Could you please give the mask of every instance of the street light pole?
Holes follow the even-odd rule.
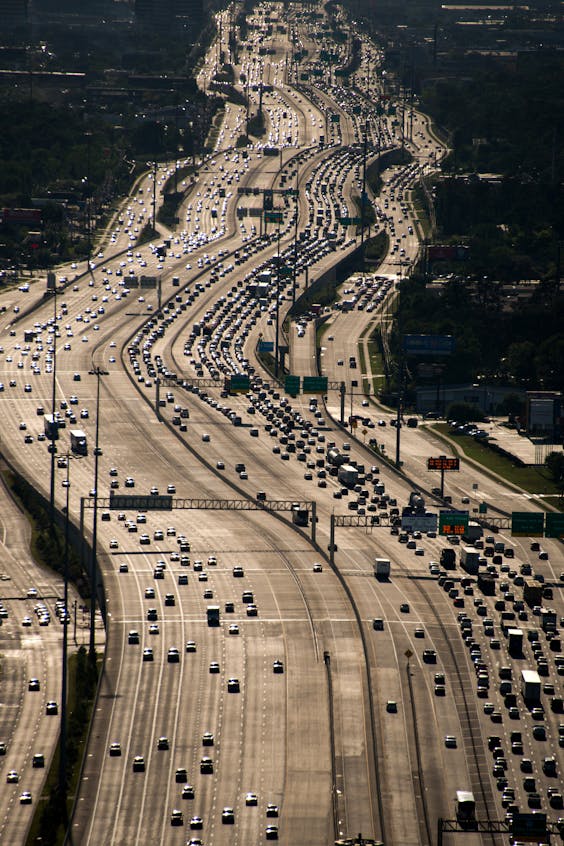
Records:
[[[72,456],[67,452],[66,457],[66,491],[63,570],[64,588],[63,598],[64,610],[62,661],[61,708],[61,724],[59,748],[59,791],[65,824],[67,820],[66,806],[67,798],[67,676],[68,650],[68,626],[69,622],[68,599],[69,565],[69,509],[70,487],[70,463]]]
[[[295,201],[295,215],[294,238],[293,265],[292,303],[294,306],[296,299],[297,275],[298,241],[298,232],[299,210],[299,190],[298,173],[296,170],[296,185],[295,190],[296,194]]]
[[[53,292],[54,309],[53,316],[54,325],[53,346],[52,396],[52,419],[50,429],[50,445],[51,459],[50,482],[50,525],[54,526],[55,502],[55,458],[56,446],[55,441],[58,434],[58,424],[56,424],[56,373],[57,351],[57,294],[56,283]]]
[[[97,376],[96,408],[95,446],[94,455],[94,498],[93,521],[91,567],[90,578],[90,627],[89,650],[90,659],[94,664],[96,660],[95,639],[95,621],[96,601],[97,579],[97,522],[98,488],[99,442],[99,427],[100,417],[99,413],[100,397],[100,377],[108,375],[108,371],[104,371],[100,367],[96,367],[88,373]]]
[[[153,187],[152,210],[152,225],[153,233],[157,232],[156,231],[156,189],[157,167],[156,156],[153,165]]]
[[[87,189],[86,200],[87,222],[87,262],[88,270],[90,270],[91,250],[91,193],[90,182],[91,142],[92,132],[88,131],[84,133],[87,140]]]
[[[278,378],[279,372],[279,311],[280,289],[280,222],[278,222],[277,253],[277,286],[276,301],[275,324],[275,377]]]
[[[366,194],[366,180],[367,158],[368,132],[369,123],[366,119],[364,133],[363,156],[363,173],[362,182],[361,205],[361,254],[362,268],[363,274],[365,269],[365,254],[364,250],[365,230]]]

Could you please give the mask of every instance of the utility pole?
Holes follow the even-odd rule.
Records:
[[[280,289],[280,218],[278,222],[277,247],[277,294],[276,301],[275,324],[275,377],[278,378],[279,370],[279,311]]]
[[[153,165],[153,185],[152,214],[152,224],[153,232],[156,232],[156,193],[157,171],[157,163],[156,156]]]
[[[54,304],[53,319],[53,358],[52,381],[52,417],[50,429],[50,449],[51,457],[50,480],[50,522],[52,528],[54,526],[55,504],[55,469],[56,465],[55,461],[56,445],[55,441],[58,436],[58,422],[56,416],[56,374],[57,352],[57,292],[56,281],[53,290],[53,300]]]
[[[298,172],[296,172],[296,182],[295,213],[294,242],[293,265],[293,274],[292,297],[292,303],[294,306],[296,299],[297,277],[298,242],[298,230],[299,208]]]
[[[90,172],[91,152],[91,142],[92,132],[88,131],[84,133],[87,140],[87,186],[86,201],[87,223],[87,260],[88,270],[90,270],[91,253],[92,249],[91,240],[91,188],[90,184],[91,176]]]
[[[97,585],[97,523],[98,489],[99,444],[100,404],[100,377],[108,375],[108,371],[103,370],[98,366],[89,371],[89,375],[95,375],[97,379],[96,406],[95,446],[94,455],[94,498],[92,544],[90,583],[90,624],[89,655],[92,663],[96,664],[95,631],[95,620]]]
[[[179,146],[178,142],[179,138],[179,125],[178,121],[179,117],[178,113],[179,103],[178,86],[175,86],[175,134],[173,151],[174,149],[174,193],[177,194],[178,188],[178,150]]]
[[[361,246],[362,266],[363,272],[365,268],[364,249],[365,212],[366,204],[366,175],[367,155],[368,133],[368,120],[366,120],[365,125],[363,152],[363,174],[361,200]]]
[[[64,541],[64,553],[63,568],[64,588],[63,599],[64,611],[62,657],[61,710],[61,724],[59,744],[59,782],[58,786],[65,823],[67,822],[66,808],[67,800],[67,738],[68,720],[67,715],[68,627],[70,620],[70,616],[68,608],[69,556],[69,510],[70,488],[70,463],[73,457],[67,451],[66,458],[67,462],[66,469],[66,495]],[[76,603],[75,601],[74,617],[75,633],[76,631]]]
[[[401,331],[400,309],[401,303],[401,295],[399,292],[397,300],[398,304],[397,314],[398,334],[400,346],[399,354],[398,371],[397,400],[396,431],[396,447],[395,464],[398,469],[401,465],[400,453],[401,433],[402,403],[403,399],[404,358],[403,351],[403,339]]]

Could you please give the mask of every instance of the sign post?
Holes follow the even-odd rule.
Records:
[[[427,460],[427,467],[428,471],[434,471],[438,470],[441,472],[440,493],[441,498],[444,498],[444,475],[445,471],[459,471],[459,457],[448,457],[443,455],[436,457],[429,457]]]
[[[564,513],[548,512],[546,514],[546,518],[545,536],[551,538],[557,538],[561,539],[564,538]]]
[[[285,381],[284,388],[285,392],[294,397],[296,397],[300,392],[300,378],[301,377],[289,374],[285,376]]]
[[[302,389],[304,393],[310,392],[311,393],[326,393],[328,389],[328,378],[324,376],[304,376],[302,379]]]
[[[469,514],[467,511],[463,512],[451,511],[439,511],[439,536],[445,536],[450,535],[461,536],[467,533],[468,527]]]
[[[138,511],[157,510],[172,510],[173,497],[169,495],[117,495],[110,491],[110,510],[134,510]]]
[[[542,537],[544,533],[544,512],[512,512],[511,519],[511,536],[534,537]]]

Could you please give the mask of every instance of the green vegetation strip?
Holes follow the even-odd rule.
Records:
[[[358,344],[358,354],[361,373],[363,374],[367,371],[366,364],[366,356],[364,344],[362,342]],[[362,391],[366,394],[370,394],[370,379],[363,375],[362,378]]]
[[[485,470],[495,474],[511,484],[531,493],[550,495],[552,505],[564,511],[564,498],[558,497],[559,491],[557,485],[551,478],[548,470],[544,467],[520,467],[513,464],[511,460],[490,450],[486,445],[469,436],[457,435],[455,445],[449,436],[448,441],[449,447],[457,453],[461,453],[482,466]],[[450,432],[450,427],[445,423],[439,423],[430,426],[438,435],[447,436]],[[540,499],[537,504],[540,509],[544,508],[544,503]]]
[[[84,646],[80,646],[78,651],[70,654],[68,665],[68,709],[66,802],[59,791],[59,747],[57,747],[42,793],[37,802],[34,816],[25,846],[40,843],[44,846],[59,846],[63,843],[78,783],[87,736],[95,700],[98,678],[98,665],[92,663]],[[26,480],[10,471],[5,471],[4,476],[11,491],[30,523],[31,529],[31,553],[38,565],[48,567],[62,574],[65,548],[64,534],[59,527],[50,525],[49,514],[43,500]],[[69,558],[69,576],[83,594],[88,589],[75,550],[71,545],[68,550]],[[69,653],[73,649],[69,635]]]
[[[431,238],[431,228],[427,206],[423,191],[418,185],[409,195],[409,197],[413,207],[416,225],[419,229],[423,239]]]
[[[88,730],[94,706],[98,676],[98,668],[92,664],[84,646],[80,646],[78,652],[69,657],[68,697],[67,774],[67,796],[65,801],[59,791],[59,773],[60,749],[57,747],[41,796],[37,802],[34,816],[26,842],[26,846],[35,846],[38,842],[45,846],[61,846],[65,841],[66,832],[80,776],[80,765],[84,754]]]
[[[370,371],[373,375],[372,384],[374,393],[377,394],[382,390],[385,384],[384,365],[383,358],[380,351],[380,346],[377,338],[374,334],[368,339],[367,346],[370,364]]]
[[[288,372],[286,368],[279,367],[278,373],[278,377],[275,376],[275,359],[274,355],[268,352],[257,352],[257,358],[265,369],[270,373],[273,378],[278,378],[283,380],[284,376]]]

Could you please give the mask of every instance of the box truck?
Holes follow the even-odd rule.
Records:
[[[479,551],[471,547],[465,546],[460,548],[460,564],[465,571],[471,574],[477,574],[479,565]]]
[[[385,579],[389,578],[391,570],[391,564],[390,559],[384,558],[375,558],[374,563],[374,573],[375,577],[381,579]]]

